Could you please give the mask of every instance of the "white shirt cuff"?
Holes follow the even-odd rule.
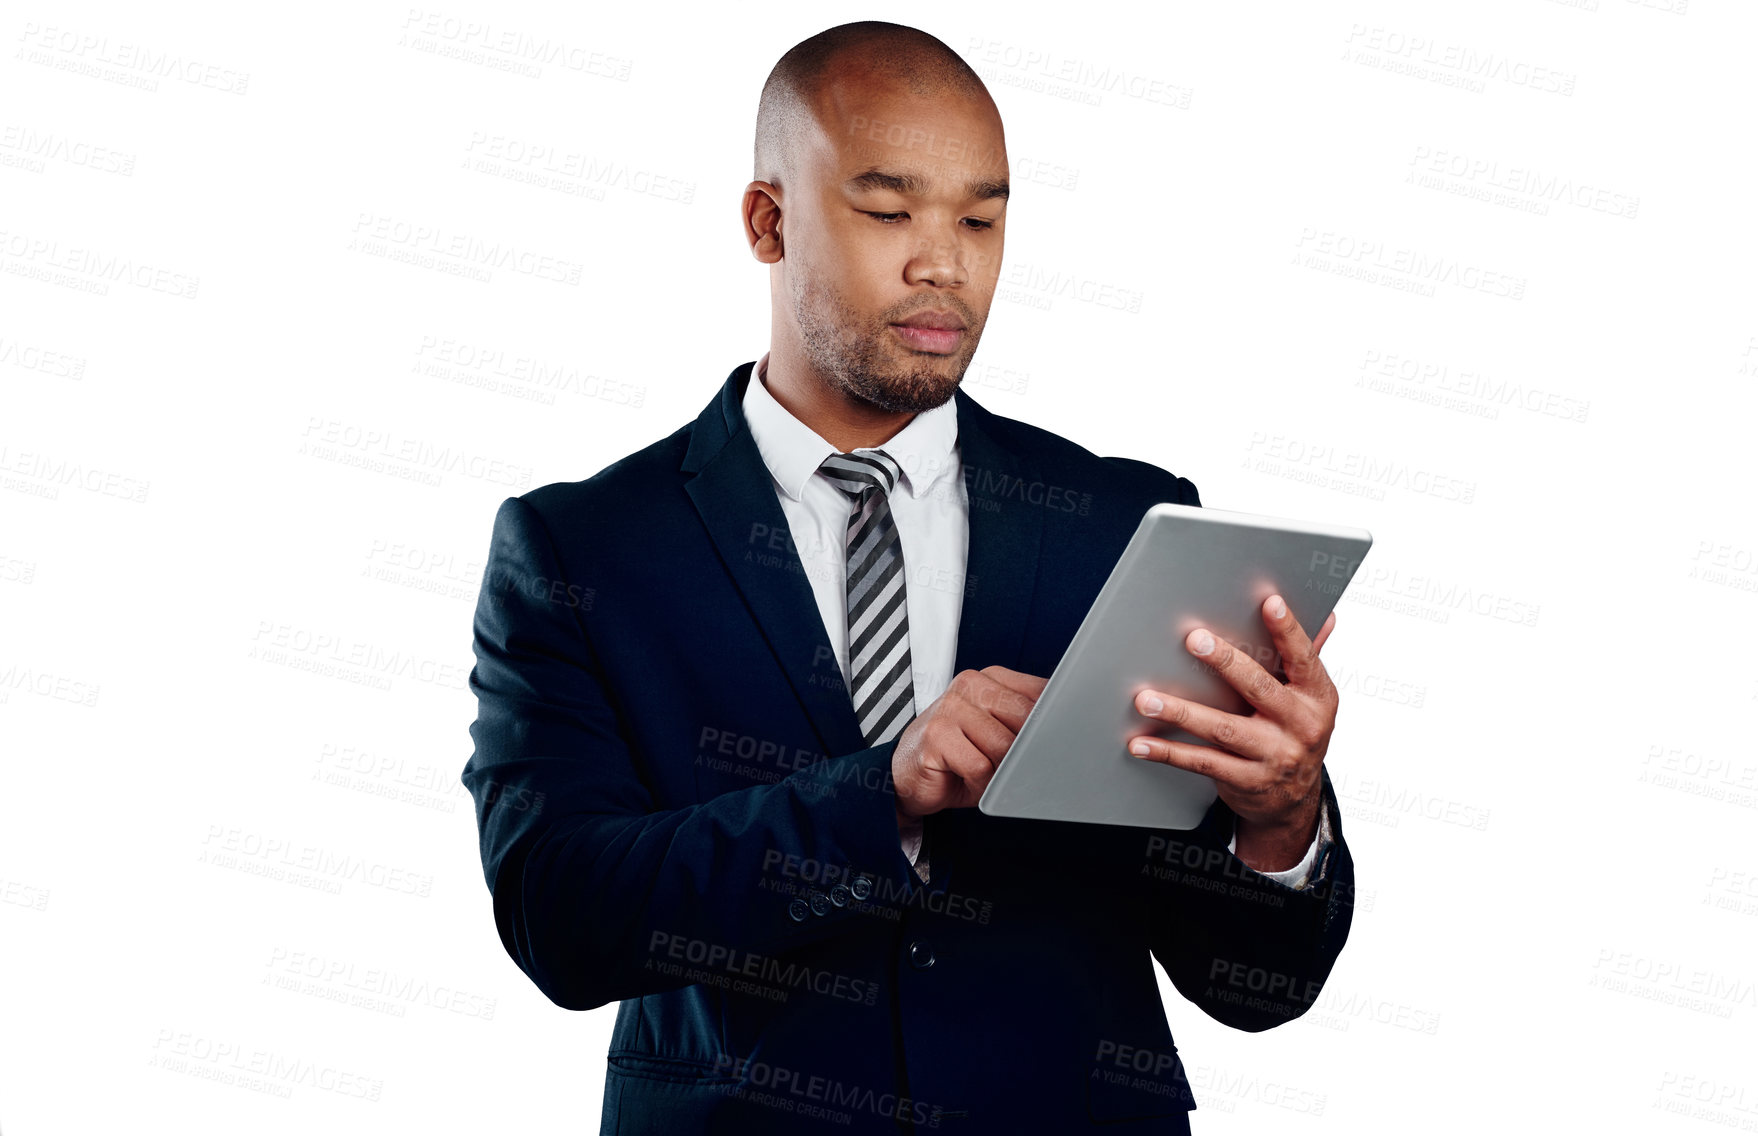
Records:
[[[1284,871],[1267,871],[1260,874],[1294,889],[1304,889],[1307,885],[1307,879],[1315,862],[1320,845],[1330,840],[1330,829],[1328,811],[1321,800],[1319,821],[1314,838],[1301,861],[1291,868]],[[1229,840],[1228,853],[1235,853],[1237,834],[1236,822],[1234,834]]]

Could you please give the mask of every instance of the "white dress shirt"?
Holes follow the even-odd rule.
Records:
[[[904,555],[905,595],[915,714],[923,712],[951,683],[964,590],[969,535],[968,502],[957,442],[956,400],[950,399],[936,408],[920,412],[881,446],[856,449],[882,449],[901,467],[900,492],[894,489],[888,499]],[[814,476],[825,458],[839,451],[775,400],[766,387],[767,351],[757,363],[741,403],[746,422],[770,474],[823,622],[846,683],[850,681],[846,623],[846,533],[852,503],[828,478]],[[1262,873],[1292,887],[1303,887],[1320,842],[1317,836],[1302,861],[1289,871]],[[903,851],[925,880],[928,864],[919,864],[922,828],[919,824],[899,831]]]

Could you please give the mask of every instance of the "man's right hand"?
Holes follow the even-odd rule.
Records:
[[[906,726],[894,751],[892,770],[900,825],[944,809],[975,806],[1048,680],[999,666],[957,673],[941,696]]]

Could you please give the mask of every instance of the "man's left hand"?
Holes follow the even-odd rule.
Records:
[[[1184,641],[1187,651],[1214,670],[1256,710],[1251,715],[1232,714],[1152,689],[1141,691],[1134,700],[1138,711],[1212,743],[1212,747],[1145,736],[1131,738],[1130,750],[1139,756],[1209,776],[1216,782],[1218,794],[1237,816],[1235,855],[1257,871],[1282,871],[1299,864],[1315,835],[1320,804],[1321,771],[1338,710],[1339,693],[1317,655],[1336,624],[1334,611],[1311,640],[1279,596],[1270,596],[1262,606],[1262,617],[1282,660],[1286,683],[1282,683],[1246,654],[1204,628],[1191,631]]]

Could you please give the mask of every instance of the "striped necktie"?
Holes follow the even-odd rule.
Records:
[[[914,717],[913,671],[910,657],[903,550],[889,504],[889,492],[896,486],[900,471],[897,462],[882,450],[830,454],[818,469],[853,502],[845,541],[848,644],[851,698],[867,746],[880,745],[895,738]],[[916,849],[913,868],[924,884],[930,877],[924,827],[919,821],[899,831],[909,845]]]
[[[848,651],[851,697],[866,744],[873,747],[894,739],[914,717],[913,683],[905,593],[904,555],[887,497],[899,478],[899,465],[881,450],[829,455],[819,470],[853,501],[845,540]]]

